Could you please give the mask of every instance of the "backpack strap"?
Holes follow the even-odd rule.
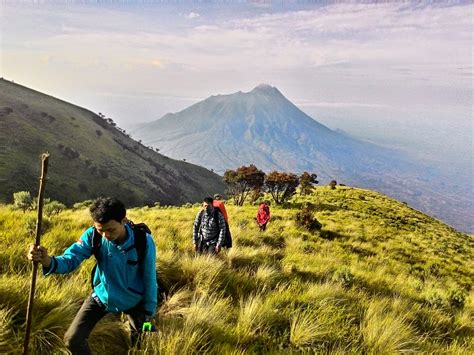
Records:
[[[204,212],[204,210],[201,210],[199,214],[198,225],[198,235],[199,235],[203,234],[201,233],[202,229],[201,226],[202,228],[202,219]]]
[[[91,242],[92,248],[92,256],[93,254],[97,261],[98,260],[100,259],[100,250],[102,243],[102,235],[95,229],[97,228],[93,228],[93,234]]]
[[[134,240],[135,238],[134,244],[125,250],[127,252],[132,249],[135,248],[137,252],[137,261],[140,267],[142,267],[145,258],[147,241],[147,234],[151,234],[151,231],[147,225],[143,223],[133,224],[133,222],[129,222],[133,230],[134,234]]]
[[[90,282],[91,288],[93,291],[95,286],[94,283],[94,277],[97,267],[97,262],[99,261],[100,257],[100,250],[102,243],[102,235],[97,231],[95,227],[93,229],[93,234],[91,239],[92,251],[92,256],[93,254],[96,260],[96,263],[92,269],[91,271]]]

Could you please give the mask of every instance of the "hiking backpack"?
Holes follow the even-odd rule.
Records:
[[[232,248],[232,238],[228,222],[227,222],[224,217],[226,231],[225,232],[224,241],[222,247],[227,248]],[[219,214],[223,215],[219,208],[215,207],[214,208],[214,215],[213,215],[215,223],[218,225],[218,214]],[[200,213],[198,229],[200,230],[202,218],[204,211],[203,209]]]
[[[129,220],[128,224],[132,227],[134,234],[135,243],[131,246],[124,250],[124,252],[128,252],[134,248],[136,249],[137,255],[137,261],[127,261],[128,264],[136,265],[137,263],[140,271],[142,274],[143,267],[143,263],[145,258],[147,238],[146,237],[147,233],[151,235],[151,231],[148,226],[144,223],[135,224]],[[94,275],[97,267],[97,263],[100,258],[100,250],[102,243],[102,235],[94,228],[92,239],[92,254],[96,259],[96,263],[91,272],[91,279],[90,277],[91,288],[94,289]]]

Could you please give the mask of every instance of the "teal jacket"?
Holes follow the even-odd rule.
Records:
[[[93,278],[94,292],[109,312],[119,312],[128,310],[142,302],[148,316],[154,316],[156,311],[158,286],[156,276],[156,254],[155,245],[151,235],[147,234],[146,251],[143,264],[143,272],[139,271],[136,248],[132,247],[134,243],[134,234],[132,228],[126,224],[127,238],[123,244],[119,245],[104,238],[100,249],[101,257],[99,261]],[[55,273],[62,274],[72,272],[86,259],[92,255],[92,248],[93,226],[85,231],[77,242],[73,244],[60,256],[52,257],[50,268],[43,268],[43,274],[48,275]]]

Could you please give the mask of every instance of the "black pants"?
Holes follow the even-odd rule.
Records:
[[[200,254],[204,254],[215,255],[217,254],[215,250],[217,244],[217,240],[215,241],[210,243],[202,241],[201,241],[199,245],[198,252]]]
[[[265,224],[259,224],[259,228],[261,232],[262,230],[262,232],[266,230],[266,224],[268,223],[263,223]]]
[[[73,355],[79,354],[83,355],[91,354],[88,342],[89,336],[98,321],[104,317],[108,313],[104,308],[104,306],[100,304],[90,296],[84,301],[84,302],[66,333],[64,339],[66,345]],[[129,321],[131,330],[130,337],[132,346],[136,345],[138,341],[146,315],[143,306],[139,305],[123,313],[126,313]]]

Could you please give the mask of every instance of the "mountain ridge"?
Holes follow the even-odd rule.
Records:
[[[51,153],[50,166],[50,177],[47,189],[48,196],[69,204],[104,194],[113,194],[131,205],[141,205],[159,202],[163,204],[174,204],[199,201],[204,196],[217,192],[224,193],[224,184],[218,175],[202,167],[168,158],[131,139],[123,130],[116,128],[114,123],[84,108],[5,80],[0,80],[0,122],[2,126],[2,141],[5,146],[3,163],[0,167],[0,177],[3,186],[0,195],[1,201],[11,201],[12,193],[19,190],[36,191],[38,169],[37,156],[47,150]]]

